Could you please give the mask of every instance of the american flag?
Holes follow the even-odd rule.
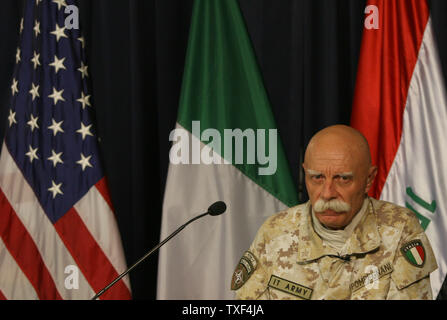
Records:
[[[16,63],[11,85],[11,99],[8,107],[7,131],[2,147],[0,161],[0,299],[89,299],[126,269],[121,241],[100,160],[93,116],[94,109],[88,84],[89,72],[84,53],[85,41],[79,29],[66,27],[66,6],[75,5],[72,1],[58,0],[27,0],[24,15],[20,23],[20,44],[16,52]],[[104,294],[101,299],[131,299],[129,282],[127,276]]]

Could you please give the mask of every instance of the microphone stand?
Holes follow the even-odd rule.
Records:
[[[95,295],[91,300],[95,300],[101,296],[103,294],[117,282],[120,280],[132,270],[147,258],[151,255],[168,241],[172,238],[182,230],[189,224],[194,221],[210,213],[208,210],[207,212],[199,215],[193,218],[181,226],[165,239],[147,253],[136,262],[129,268],[118,276],[114,280]]]

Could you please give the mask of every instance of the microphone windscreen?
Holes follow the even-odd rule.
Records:
[[[213,216],[216,216],[221,214],[225,212],[226,210],[226,204],[222,201],[218,201],[214,203],[208,208],[208,213]]]

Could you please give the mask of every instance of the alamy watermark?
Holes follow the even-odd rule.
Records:
[[[200,127],[200,121],[192,121],[192,138],[187,130],[182,128],[178,128],[171,131],[169,138],[173,143],[169,153],[170,163],[175,165],[182,164],[203,164],[207,165],[216,164],[258,164],[258,175],[274,175],[277,169],[277,129],[254,129],[248,128],[243,131],[239,128],[233,129],[223,129],[223,137],[218,129],[208,128],[202,131]]]
[[[377,266],[373,265],[367,265],[364,272],[368,274],[364,281],[365,288],[368,290],[374,289],[378,289],[379,287],[379,270]]]
[[[369,30],[374,29],[376,30],[379,29],[379,9],[377,6],[373,5],[369,5],[365,7],[364,13],[367,14],[367,15],[364,21],[364,27]]]
[[[75,5],[67,5],[65,8],[64,13],[69,15],[66,18],[64,22],[65,28],[70,29],[68,30],[75,29],[79,29],[79,8]]]
[[[64,284],[64,285],[67,290],[71,290],[75,289],[75,290],[79,289],[79,268],[75,265],[67,265],[64,270],[64,273],[69,275],[65,277]]]

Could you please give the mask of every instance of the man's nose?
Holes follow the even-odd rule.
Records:
[[[321,198],[326,201],[328,201],[337,198],[337,193],[335,187],[335,185],[332,179],[327,179],[324,184],[323,187],[321,194]]]

